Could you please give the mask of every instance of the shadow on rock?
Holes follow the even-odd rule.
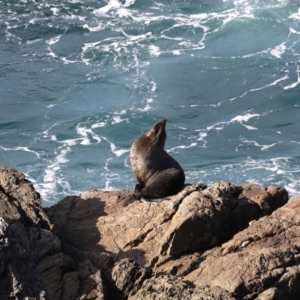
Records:
[[[67,197],[52,207],[46,209],[46,213],[54,224],[53,232],[62,240],[64,252],[82,262],[89,261],[97,269],[101,270],[105,284],[109,288],[105,291],[108,299],[123,299],[132,287],[143,278],[147,276],[148,272],[137,264],[136,259],[140,262],[145,263],[144,251],[137,249],[124,250],[122,245],[118,245],[118,240],[114,235],[122,229],[122,216],[115,216],[116,212],[121,212],[123,208],[122,202],[132,191],[109,192],[92,190],[94,191],[83,192],[80,196],[73,196]],[[122,270],[124,264],[127,266],[122,273],[116,270]],[[114,219],[116,222],[112,224],[110,219]]]
[[[54,206],[45,209],[46,213],[54,224],[53,232],[63,241],[63,243],[85,251],[105,251],[105,248],[98,243],[101,239],[101,234],[99,230],[96,226],[99,218],[107,215],[104,210],[105,203],[98,198],[94,197],[85,199],[75,196],[68,196]]]

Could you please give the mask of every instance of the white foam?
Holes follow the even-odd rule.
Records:
[[[276,146],[277,144],[278,143],[274,143],[269,145],[261,145],[255,141],[251,141],[246,139],[247,138],[243,138],[241,139],[244,143],[248,144],[252,144],[257,147],[261,148],[261,151],[265,151],[272,147]]]
[[[207,131],[214,130],[223,130],[225,126],[230,124],[231,123],[237,122],[242,124],[243,122],[247,122],[252,118],[261,116],[258,114],[246,114],[244,115],[239,115],[233,118],[229,121],[225,122],[219,122],[213,125],[207,127],[206,129]]]
[[[150,81],[150,82],[152,85],[151,91],[154,92],[156,91],[157,87],[156,83],[154,81]]]
[[[99,24],[95,26],[89,26],[88,24],[84,24],[83,27],[84,29],[88,29],[90,32],[96,32],[100,31],[104,29],[104,26],[101,24]]]
[[[284,184],[284,188],[288,191],[290,197],[291,196],[299,195],[299,191],[300,181],[295,181],[297,182],[291,182],[285,185]]]
[[[155,56],[157,57],[161,54],[160,49],[159,47],[154,45],[150,45],[149,48],[148,46],[149,52],[151,56]]]
[[[140,111],[145,112],[150,110],[153,108],[148,104],[143,108],[137,109]]]
[[[27,43],[28,45],[43,41],[43,39],[36,39],[34,40],[26,41],[26,45]]]
[[[117,189],[111,185],[111,180],[110,182],[109,180],[105,182],[105,185],[104,190],[107,191],[114,191]]]
[[[177,149],[186,149],[191,148],[197,146],[197,143],[192,143],[188,146],[183,146],[185,145],[175,147],[165,151],[169,152],[172,152]]]
[[[209,135],[205,132],[200,132],[199,137],[197,140],[202,141],[205,143],[200,147],[205,148],[206,147],[207,141],[204,139]]]
[[[117,149],[116,145],[106,138],[102,136],[102,140],[103,139],[109,143],[112,154],[113,153],[117,156],[115,157],[119,157],[121,156],[125,153],[129,152],[131,150],[123,149]]]
[[[181,55],[181,54],[180,50],[174,50],[171,52],[175,55]]]
[[[289,18],[296,20],[300,20],[300,8],[299,8],[297,13],[294,13],[289,16]]]
[[[249,130],[258,130],[258,128],[252,126],[246,125],[242,125],[245,127]]]
[[[272,143],[274,144],[266,145],[259,145],[260,148],[261,146],[261,150],[264,151],[278,144],[276,143]]]
[[[61,165],[66,163],[69,161],[66,157],[69,152],[71,152],[71,148],[69,146],[63,145],[59,147],[58,148],[58,154],[53,162],[47,166],[48,167],[44,170],[45,174],[43,178],[43,183],[36,183],[35,185],[39,191],[43,199],[46,200],[49,198],[49,195],[55,195],[57,192],[57,185],[62,185],[60,186],[65,187],[69,190],[70,187],[68,182],[61,178],[59,180],[59,176],[57,174],[60,170],[61,169]]]
[[[53,15],[58,16],[60,11],[58,8],[50,8],[50,9],[53,13]]]
[[[223,130],[225,125],[229,123],[227,122],[219,122],[215,124],[207,127],[206,129],[207,131],[214,130]]]
[[[60,143],[63,143],[71,147],[72,146],[76,145],[78,140],[80,139],[66,139],[68,140],[60,141]]]
[[[261,115],[257,114],[248,114],[241,116],[237,116],[233,118],[230,122],[238,122],[240,123],[244,122],[248,122],[251,118],[255,117],[259,117]]]
[[[123,17],[132,17],[132,12],[126,7],[129,7],[136,2],[134,1],[136,0],[126,0],[124,4],[117,0],[109,0],[106,6],[104,6],[94,11],[94,14],[98,16],[104,15],[104,16],[111,12],[111,11],[116,13],[116,15],[122,18]]]
[[[6,148],[7,147],[0,146],[1,149],[5,151],[22,151],[32,153],[38,157],[39,158],[40,158],[40,154],[38,152],[31,150],[27,147],[23,147],[19,146],[18,147]]]
[[[116,156],[119,157],[123,155],[125,153],[127,153],[131,151],[129,150],[122,149],[118,150],[115,150],[113,151]]]
[[[277,58],[281,58],[282,54],[285,52],[286,48],[285,43],[283,43],[279,45],[275,47],[275,48],[270,51],[271,54]]]
[[[132,14],[129,10],[124,8],[120,8],[117,12],[117,15],[122,18],[123,17],[131,17],[132,15]]]
[[[82,140],[80,144],[84,145],[88,145],[92,143],[91,142],[89,138],[89,135],[91,135],[91,137],[99,143],[101,142],[101,138],[95,134],[92,130],[85,127],[80,127],[80,125],[77,125],[76,130],[79,135],[82,136]]]
[[[122,4],[119,1],[115,0],[109,0],[107,5],[100,8],[94,11],[94,12],[96,15],[100,15],[105,14],[112,9],[116,8],[120,8]]]
[[[53,57],[57,57],[55,53],[51,50],[51,46],[54,44],[55,44],[60,40],[61,36],[61,35],[58,36],[53,38],[45,41],[47,45],[48,43],[49,47],[48,45],[49,54],[47,54]]]
[[[297,71],[296,69],[297,77],[297,81],[287,86],[284,86],[283,89],[285,90],[289,89],[294,88],[299,84],[300,84],[300,70],[298,64],[297,67]]]
[[[90,49],[96,48],[94,47],[100,44],[100,42],[94,42],[92,43],[85,43],[83,47],[82,46],[82,51],[85,52],[89,50]]]
[[[90,145],[91,143],[89,139],[83,139],[80,144],[85,145]]]
[[[125,7],[129,7],[135,3],[137,1],[135,0],[125,0],[125,3],[122,5]]]
[[[117,116],[113,116],[113,120],[112,124],[115,124],[120,123],[125,121],[128,122],[128,119],[122,119],[120,116],[116,115]],[[121,114],[122,116],[122,113]]]
[[[198,141],[199,140],[203,140],[206,136],[207,138],[207,133],[203,132],[202,131],[199,135]]]
[[[278,84],[280,82],[288,79],[289,77],[287,73],[286,75],[281,78],[278,79],[272,82],[271,83],[259,88],[251,89],[248,91],[247,91],[241,95],[233,98],[229,99],[229,101],[233,101],[237,99],[237,98],[241,98],[250,93],[253,92],[259,91],[267,88]]]
[[[105,122],[98,122],[100,123],[93,124],[91,127],[92,129],[97,128],[104,127],[108,124]]]
[[[300,31],[296,31],[295,29],[291,28],[290,27],[290,32],[289,37],[291,34],[295,34],[299,35],[300,33]]]
[[[284,87],[284,90],[295,88],[300,82],[299,78],[298,81],[293,83],[290,85]]]
[[[67,64],[82,63],[83,61],[75,60],[70,60],[64,57],[62,57],[60,58],[63,63],[66,64]],[[88,64],[88,59],[86,63],[86,61],[84,61],[86,64]]]
[[[253,57],[263,54],[269,53],[272,49],[270,48],[267,49],[262,51],[256,52],[241,56],[242,58],[246,58]],[[230,57],[234,59],[235,58],[237,57]]]
[[[58,35],[60,36],[57,36],[48,40],[44,41],[50,46],[58,42],[60,39],[62,35]]]

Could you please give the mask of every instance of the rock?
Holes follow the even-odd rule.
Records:
[[[208,188],[204,185],[187,185],[179,194],[159,203],[145,203],[135,202],[124,208],[122,203],[133,191],[102,192],[97,190],[85,192],[78,196],[69,196],[50,208],[42,210],[39,194],[35,192],[31,183],[16,170],[0,167],[0,299],[45,299],[54,300],[77,299],[225,299],[252,299],[267,300],[286,299],[297,300],[300,293],[300,249],[300,196],[288,200],[287,192],[283,188],[275,186],[264,187],[254,184],[236,185],[226,182],[217,183]]]
[[[0,290],[1,300],[11,299],[48,299],[53,300],[76,299],[104,299],[104,290],[100,270],[88,261],[77,260],[64,253],[60,239],[50,231],[53,226],[42,208],[39,194],[35,192],[31,183],[25,179],[24,175],[12,169],[0,167]]]
[[[79,197],[68,197],[46,211],[55,225],[54,232],[62,240],[73,247],[86,251],[101,251],[109,253],[115,262],[123,258],[130,258],[136,260],[139,265],[146,267],[155,267],[156,262],[161,265],[161,261],[168,257],[177,258],[184,254],[199,251],[204,251],[222,243],[230,238],[237,232],[247,227],[250,221],[260,218],[266,211],[266,206],[273,207],[270,203],[274,201],[273,194],[268,193],[266,188],[255,185],[237,186],[227,183],[218,183],[207,189],[202,185],[188,185],[177,195],[173,196],[168,200],[157,203],[143,203],[135,202],[123,209],[122,202],[133,192],[129,191],[103,192],[99,191],[91,191],[82,193]],[[287,201],[287,193],[282,193],[280,200],[282,204]],[[259,192],[259,196],[254,196],[254,190]]]
[[[0,166],[0,209],[1,215],[4,219],[9,220],[20,220],[28,222],[33,225],[39,225],[45,228],[50,229],[52,226],[48,218],[42,209],[41,205],[40,196],[34,189],[32,183],[25,178],[24,174],[22,174],[13,169],[7,168]]]
[[[66,244],[81,251],[108,253],[113,261],[117,262],[123,259],[129,259],[134,261],[139,265],[132,268],[139,275],[138,269],[151,269],[154,274],[185,276],[197,268],[203,258],[198,254],[222,244],[231,238],[239,231],[248,227],[250,222],[271,213],[273,209],[287,202],[288,198],[287,192],[283,189],[278,187],[264,187],[249,184],[236,186],[226,182],[215,184],[209,188],[203,185],[188,185],[177,195],[170,197],[167,201],[148,203],[135,202],[124,208],[122,203],[133,191],[117,191],[113,192],[93,191],[84,192],[80,196],[67,197],[57,204],[47,210],[48,215],[54,224],[54,233]],[[105,271],[107,281],[113,281],[115,287],[127,295],[131,288],[129,283],[125,279],[132,277],[129,270],[124,278],[117,272]],[[136,281],[134,275],[131,283]],[[203,286],[210,286],[206,282]]]
[[[166,274],[174,275],[182,277],[188,274],[198,267],[199,264],[201,260],[201,257],[200,253],[196,252],[195,253],[188,255],[184,255],[177,259],[173,259],[171,256],[165,257],[166,258],[160,260],[155,266],[155,272],[157,275]]]
[[[46,287],[41,277],[35,260],[31,253],[30,232],[27,227],[20,222],[17,221],[10,225],[3,217],[0,217],[0,291],[1,299],[25,299],[26,297],[34,299],[47,299],[46,292]]]
[[[124,292],[125,295],[130,293],[132,291],[136,290],[140,287],[144,280],[147,276],[147,272],[146,269],[142,268],[132,259],[131,259],[126,258],[121,260],[116,263],[112,270],[112,278],[115,282],[116,286],[120,291]]]
[[[160,275],[162,276],[155,277],[145,280],[141,288],[136,291],[131,292],[128,298],[130,300],[141,300],[139,299],[150,300],[154,299],[161,300],[183,300],[181,299],[190,300],[196,300],[200,299],[207,300],[235,300],[229,293],[225,291],[220,288],[216,287],[211,288],[207,286],[199,287],[195,288],[187,283],[181,280],[175,276],[169,275]]]
[[[282,293],[276,288],[270,288],[261,293],[256,299],[257,300],[280,300],[284,299],[284,297]]]
[[[252,223],[250,227],[236,234],[233,239],[224,244],[220,247],[208,251],[202,255],[202,261],[197,269],[187,275],[184,279],[192,282],[196,285],[207,285],[219,287],[234,295],[239,299],[249,299],[259,295],[259,299],[276,299],[277,295],[282,295],[280,299],[298,299],[300,294],[300,195],[290,199],[286,205],[273,212],[271,216],[266,216]]]
[[[197,190],[200,186],[189,186],[178,195],[173,197],[174,201],[164,201],[160,203],[145,203],[135,202],[124,208],[121,202],[133,193],[130,191],[106,192],[98,191],[92,191],[83,193],[78,197],[68,197],[49,209],[47,213],[55,225],[54,232],[63,240],[71,246],[87,251],[104,251],[110,253],[115,261],[124,258],[130,258],[134,259],[142,266],[147,266],[153,257],[158,255],[159,246],[160,246],[158,238],[164,234],[164,228],[168,225],[176,211],[183,198],[190,193]]]

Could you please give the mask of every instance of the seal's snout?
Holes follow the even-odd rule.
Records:
[[[156,124],[159,126],[159,127],[165,129],[167,120],[165,119],[163,120],[162,120]]]
[[[165,132],[166,120],[164,120],[166,119],[162,120],[155,124],[153,128],[145,135],[150,136],[152,135],[153,132],[156,136],[159,135],[163,132]]]

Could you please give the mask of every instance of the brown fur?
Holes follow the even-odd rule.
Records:
[[[167,137],[165,129],[166,124],[166,120],[163,120],[154,125],[154,126],[151,130],[137,139],[133,144],[130,151],[131,166],[134,174],[139,182],[136,186],[134,195],[125,200],[124,205],[125,206],[132,202],[141,198],[156,199],[165,197],[176,194],[183,188],[185,180],[185,175],[183,170],[177,161],[170,156],[164,149],[165,142]]]

